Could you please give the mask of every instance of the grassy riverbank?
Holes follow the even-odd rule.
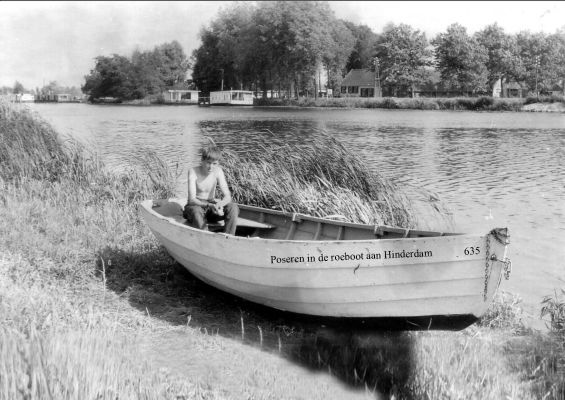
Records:
[[[325,98],[275,99],[256,99],[254,105],[259,106],[311,107],[348,108],[370,108],[393,109],[433,110],[482,111],[541,111],[545,109],[549,111],[565,111],[565,98],[561,96],[551,96],[536,98],[532,97],[524,98],[495,98],[488,96],[481,97],[437,98],[398,98],[394,97],[372,98],[345,97],[339,98]],[[533,107],[534,103],[537,108]]]
[[[172,192],[174,175],[159,159],[147,158],[146,170],[133,169],[118,175],[107,172],[96,156],[73,143],[62,144],[53,130],[30,112],[0,103],[0,293],[0,398],[115,399],[277,399],[294,398],[313,399],[394,398],[561,399],[565,394],[563,334],[563,313],[559,314],[562,298],[556,294],[545,303],[554,321],[552,332],[539,333],[522,326],[519,299],[509,294],[499,297],[483,321],[460,332],[439,331],[389,332],[347,332],[297,321],[252,305],[204,285],[180,268],[164,251],[138,215],[137,204],[143,198],[167,196]]]

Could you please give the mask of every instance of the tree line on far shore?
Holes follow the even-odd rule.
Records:
[[[83,92],[89,95],[90,99],[109,97],[125,100],[141,99],[151,95],[160,94],[165,87],[169,87],[185,82],[189,64],[186,54],[177,40],[162,44],[149,51],[136,50],[130,58],[116,54],[109,56],[98,56],[95,60],[95,67],[85,78],[85,83],[82,87]]]
[[[235,2],[221,9],[215,19],[198,33],[201,43],[189,59],[177,41],[162,44],[149,51],[136,50],[130,57],[124,55],[98,56],[81,89],[92,99],[111,97],[123,100],[140,99],[160,94],[167,87],[187,83],[187,72],[192,68],[192,88],[205,93],[223,88],[254,90],[266,96],[268,91],[277,91],[291,97],[319,92],[320,78],[324,71],[322,84],[338,95],[343,77],[352,69],[368,69],[378,74],[384,94],[395,96],[410,95],[417,87],[441,91],[456,92],[466,95],[491,94],[494,84],[501,79],[517,82],[532,92],[563,91],[565,72],[565,27],[552,34],[524,32],[509,35],[495,23],[471,35],[465,28],[456,22],[430,40],[424,33],[406,24],[387,24],[378,35],[367,26],[336,18],[327,2],[301,2],[276,1],[255,3]]]
[[[409,93],[417,86],[430,86],[447,91],[456,91],[467,94],[489,94],[499,79],[519,82],[532,90],[549,91],[558,86],[562,91],[565,74],[565,28],[550,35],[526,31],[510,35],[495,23],[471,35],[461,24],[455,23],[429,41],[424,33],[405,24],[387,24],[379,35],[367,26],[337,19],[327,2],[280,2],[236,3],[222,10],[212,22],[200,32],[202,44],[193,54],[193,79],[202,91],[217,90],[223,77],[225,87],[283,91],[292,95],[305,92],[317,92],[316,81],[322,68],[326,73],[328,82],[323,82],[337,94],[344,75],[352,69],[364,68],[374,71],[377,67],[381,86],[391,94]]]
[[[81,98],[83,94],[80,88],[75,86],[69,87],[62,86],[56,81],[51,81],[47,84],[44,84],[42,88],[38,87],[34,89],[28,89],[20,82],[16,80],[12,87],[4,86],[0,87],[0,95],[19,94],[29,93],[34,95],[38,98],[44,98],[50,96],[62,94],[68,94],[74,98]]]

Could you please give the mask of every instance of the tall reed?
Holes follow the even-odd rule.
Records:
[[[257,145],[258,149],[241,154],[225,150],[222,163],[228,176],[235,200],[247,204],[286,211],[305,213],[321,217],[332,215],[340,215],[353,222],[372,224],[412,227],[418,226],[418,216],[415,212],[416,208],[407,194],[395,186],[391,181],[377,173],[370,171],[361,158],[342,143],[324,131],[316,131],[305,143],[290,143],[274,135],[267,145]],[[435,208],[437,217],[445,218],[445,208]]]
[[[18,180],[24,176],[36,179],[58,180],[69,161],[69,157],[63,149],[59,138],[53,128],[27,108],[22,106],[18,109],[4,100],[0,100],[0,178],[7,180]]]

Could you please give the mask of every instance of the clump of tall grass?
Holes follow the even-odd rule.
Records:
[[[23,180],[42,180],[52,182],[68,180],[82,188],[86,187],[96,192],[94,198],[109,198],[116,199],[123,196],[130,201],[137,201],[151,193],[161,197],[166,197],[174,194],[176,182],[178,175],[152,151],[146,151],[143,156],[138,157],[139,168],[127,170],[121,174],[114,173],[105,168],[98,155],[76,140],[70,139],[63,141],[49,123],[26,107],[17,107],[5,101],[0,101],[0,180],[7,182],[19,182]]]
[[[389,181],[378,174],[370,172],[361,159],[337,140],[325,132],[320,131],[315,134],[310,142],[301,144],[290,144],[274,137],[268,146],[263,146],[258,150],[243,156],[226,150],[222,163],[230,180],[234,198],[241,203],[287,211],[306,213],[322,217],[335,214],[341,215],[352,221],[370,224],[381,224],[410,227],[416,227],[416,217],[411,211],[410,200]]]
[[[18,109],[4,100],[0,100],[0,178],[9,181],[17,181],[23,177],[38,179],[56,180],[60,178],[70,160],[68,155],[63,149],[59,137],[50,125],[39,118],[30,110],[24,107]]]
[[[549,317],[549,322],[548,327],[551,331],[556,333],[565,337],[565,289],[561,289],[561,293],[559,296],[556,290],[554,295],[545,296],[542,301],[541,318]]]
[[[503,329],[518,333],[524,330],[525,326],[523,320],[523,311],[520,307],[522,300],[520,297],[514,294],[501,291],[497,291],[492,302],[487,311],[481,318],[478,323],[478,325],[493,329]]]

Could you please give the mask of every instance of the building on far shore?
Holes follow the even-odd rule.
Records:
[[[198,90],[189,89],[186,84],[178,84],[178,85],[167,87],[163,90],[162,94],[164,102],[168,104],[178,103],[179,104],[198,104],[198,100],[199,92]]]
[[[382,95],[380,87],[377,81],[375,72],[364,69],[351,69],[344,78],[341,84],[340,97],[381,97]]]
[[[507,98],[518,98],[527,97],[528,91],[527,87],[522,85],[515,81],[510,81],[508,82],[502,81],[502,92],[501,96]]]
[[[253,105],[254,96],[252,91],[238,90],[225,90],[223,91],[216,91],[210,92],[210,105]]]
[[[56,96],[57,102],[71,102],[72,100],[72,96],[69,94],[57,94]]]
[[[24,94],[16,94],[15,101],[17,102],[26,103],[30,103],[35,101],[35,96],[32,94],[26,93],[22,93]]]

